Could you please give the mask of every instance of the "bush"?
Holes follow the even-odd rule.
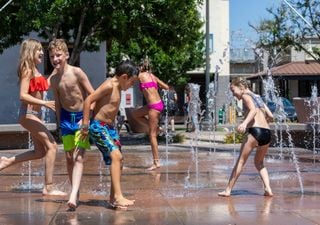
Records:
[[[185,139],[185,136],[181,134],[178,134],[180,133],[174,135],[170,138],[172,139],[169,139],[169,143],[183,143]],[[158,141],[161,142],[165,142],[166,140],[166,136],[164,135],[162,136],[158,136]]]
[[[173,143],[183,143],[185,140],[185,136],[181,134],[177,134],[173,136]]]
[[[239,143],[243,143],[241,142],[245,139],[246,135],[245,133],[241,133],[237,132],[236,133],[232,132],[227,134],[226,135],[224,139],[224,140],[226,144]]]

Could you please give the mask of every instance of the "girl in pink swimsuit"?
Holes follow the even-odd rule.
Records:
[[[157,77],[148,71],[150,68],[148,59],[145,59],[140,66],[140,73],[138,77],[140,84],[140,90],[142,91],[147,103],[147,105],[140,108],[134,111],[133,116],[135,119],[141,123],[140,125],[149,127],[149,138],[151,146],[153,157],[153,162],[152,166],[147,169],[149,170],[154,170],[160,167],[160,163],[159,158],[157,136],[159,131],[159,127],[158,125],[161,113],[164,107],[163,103],[158,92],[158,87],[167,90],[169,89],[169,86]]]

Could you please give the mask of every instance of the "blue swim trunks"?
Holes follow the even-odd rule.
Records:
[[[83,118],[83,113],[81,112],[70,112],[62,108],[61,107],[60,120],[60,126],[62,138],[63,146],[64,144],[64,149],[65,151],[69,151],[73,150],[76,146],[85,149],[89,149],[90,147],[89,139],[85,140],[81,140],[80,135],[79,126],[78,122]]]
[[[111,165],[111,159],[110,154],[113,150],[117,150],[121,151],[121,144],[119,139],[120,139],[117,131],[114,127],[105,123],[101,121],[95,120],[91,120],[89,129],[91,141],[92,140],[98,148],[102,154],[106,165]]]

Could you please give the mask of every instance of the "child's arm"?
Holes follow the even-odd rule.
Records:
[[[94,88],[92,87],[91,83],[88,78],[88,77],[84,71],[80,68],[78,68],[77,74],[78,72],[79,81],[82,87],[83,87],[87,94],[88,95],[92,94],[94,92]],[[90,108],[92,111],[94,108],[95,104],[93,103]]]
[[[90,81],[89,81],[88,77],[84,71],[82,69],[78,68],[77,73],[78,73],[79,81],[82,86],[88,95],[89,95],[94,92],[94,90],[92,86]]]
[[[240,133],[244,133],[246,129],[248,124],[253,120],[257,112],[257,110],[255,106],[251,96],[244,94],[242,97],[244,104],[247,107],[248,111],[248,112],[243,122],[238,126],[238,130]]]
[[[157,82],[160,87],[161,88],[167,90],[169,90],[169,86],[164,82],[158,78],[159,77],[154,76]]]
[[[267,122],[272,122],[274,118],[272,113],[266,104],[264,104],[265,114],[266,112],[266,118]]]

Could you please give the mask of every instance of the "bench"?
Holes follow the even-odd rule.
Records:
[[[24,149],[29,148],[29,134],[27,130],[23,128],[20,124],[0,124],[0,150],[17,149]],[[54,132],[56,129],[56,124],[54,123],[47,123],[49,124],[45,124],[49,131]]]

